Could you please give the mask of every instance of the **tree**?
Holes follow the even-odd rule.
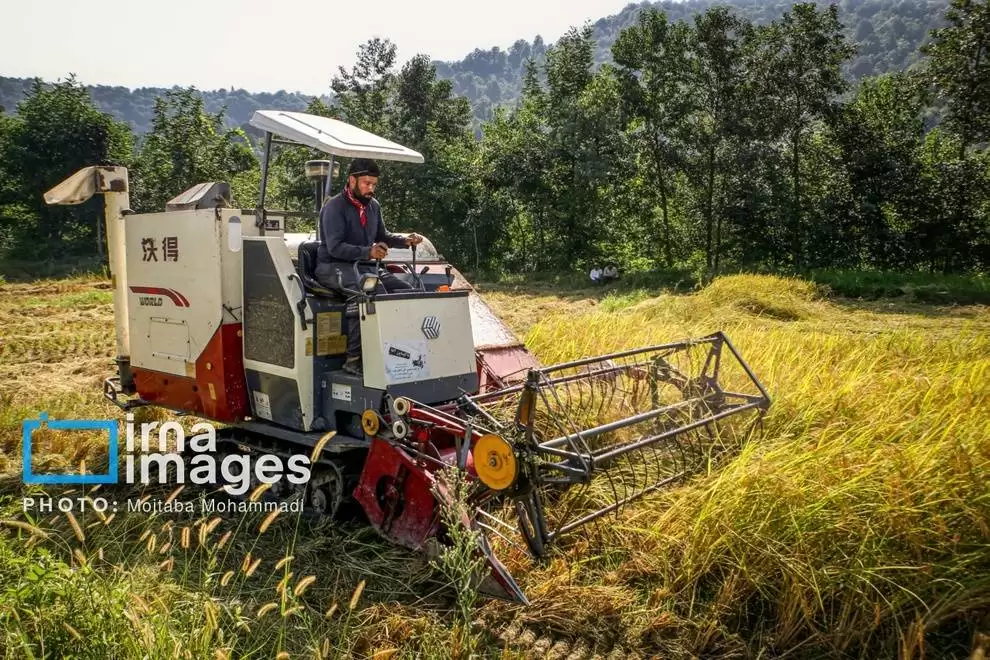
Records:
[[[925,135],[923,111],[928,102],[927,95],[914,79],[904,74],[891,74],[864,80],[856,91],[856,95],[835,118],[833,132],[841,154],[841,164],[848,177],[851,196],[847,232],[838,250],[857,255],[853,267],[874,267],[885,269],[912,267],[918,262],[920,245],[912,246],[910,236],[917,235],[923,226],[933,221],[942,222],[941,218],[932,217],[927,187],[923,179],[921,156]]]
[[[132,207],[141,212],[163,212],[167,201],[195,184],[211,181],[230,181],[237,175],[258,166],[246,135],[239,129],[226,129],[224,122],[224,112],[206,113],[202,97],[193,88],[173,90],[156,99],[151,133],[147,135],[139,153],[135,175],[136,182],[132,196]]]
[[[82,167],[93,165],[129,165],[132,157],[133,139],[129,128],[96,109],[88,92],[71,75],[67,80],[48,85],[36,79],[25,99],[18,105],[16,118],[4,120],[6,139],[0,139],[0,162],[4,163],[6,184],[0,176],[0,186],[8,203],[22,208],[21,226],[13,228],[18,237],[16,250],[20,258],[59,256],[87,251],[83,246],[91,246],[98,235],[97,224],[102,208],[89,204],[78,207],[49,207],[44,202],[43,193]]]
[[[389,40],[376,37],[359,46],[356,63],[349,72],[342,67],[338,67],[338,75],[331,80],[331,89],[336,95],[341,114],[346,117],[348,122],[377,134],[384,132],[384,124],[388,103],[388,96],[394,75],[393,69],[396,59],[396,45]]]
[[[697,162],[693,169],[703,191],[703,210],[705,233],[706,271],[710,275],[718,271],[721,254],[723,214],[717,196],[718,189],[723,189],[734,170],[734,160],[741,147],[748,109],[745,68],[742,53],[744,36],[749,27],[733,15],[727,7],[714,7],[697,18],[690,38],[691,62],[690,84],[695,100],[688,131]]]
[[[945,216],[951,218],[951,227],[938,229],[938,234],[945,238],[952,237],[956,251],[930,263],[934,270],[937,261],[942,269],[957,268],[985,250],[986,233],[990,230],[987,217],[990,195],[987,191],[985,155],[970,153],[973,146],[990,140],[990,2],[975,0],[953,0],[945,16],[948,26],[932,31],[930,43],[922,49],[928,57],[926,73],[939,98],[946,106],[944,128],[949,135],[933,142],[928,156],[942,155],[936,168],[930,170],[944,198],[951,200]],[[945,138],[955,143],[955,156],[948,160],[944,150]],[[929,158],[929,165],[937,165]]]
[[[967,148],[974,144],[990,140],[990,2],[986,0],[953,0],[944,16],[949,26],[931,30],[931,41],[920,49],[929,59],[927,63],[927,77],[936,90],[939,98],[946,103],[945,128],[959,135],[959,159],[963,157]]]
[[[856,52],[844,39],[837,6],[833,4],[819,11],[813,3],[801,3],[793,6],[780,20],[758,28],[754,34],[754,46],[749,63],[756,75],[761,109],[768,114],[769,134],[783,136],[790,162],[791,202],[789,225],[791,261],[795,267],[802,268],[805,243],[802,199],[801,162],[801,147],[804,138],[815,122],[832,114],[836,95],[845,90],[847,85],[841,74],[841,64]]]
[[[662,11],[647,7],[640,13],[636,24],[622,31],[611,50],[622,86],[622,97],[633,137],[645,154],[655,186],[656,201],[660,209],[659,238],[660,262],[671,268],[674,262],[673,251],[674,238],[671,223],[671,202],[675,192],[675,176],[683,167],[681,143],[685,120],[695,103],[689,81],[689,27],[683,23],[670,24]]]

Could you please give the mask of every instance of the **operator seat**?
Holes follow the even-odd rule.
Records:
[[[297,251],[297,271],[308,293],[329,297],[344,299],[344,294],[335,287],[327,288],[316,279],[315,273],[318,256],[319,241],[306,241],[299,244]]]

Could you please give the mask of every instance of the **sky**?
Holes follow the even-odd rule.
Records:
[[[351,69],[359,45],[373,37],[387,38],[396,44],[399,63],[423,52],[435,60],[460,60],[474,49],[507,48],[515,41],[541,35],[548,44],[558,39],[567,29],[620,11],[630,0],[486,0],[472,4],[455,0],[375,0],[363,3],[310,0],[75,0],[0,0],[0,76],[41,78],[52,81],[74,73],[83,84],[168,87],[193,85],[202,90],[236,87],[252,92],[285,90],[324,95],[339,65]]]

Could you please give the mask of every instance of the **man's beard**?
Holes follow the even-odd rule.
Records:
[[[361,195],[356,187],[351,189],[352,194],[358,201],[364,205],[367,205],[374,197],[374,193],[370,193],[367,195]]]

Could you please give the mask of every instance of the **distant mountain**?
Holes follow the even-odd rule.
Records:
[[[846,75],[853,80],[892,71],[908,69],[920,59],[918,49],[931,29],[940,26],[948,0],[839,0],[840,19],[845,25],[848,39],[857,45],[859,51],[846,67]],[[506,50],[496,47],[486,50],[476,49],[462,60],[454,62],[436,62],[438,76],[452,81],[455,93],[470,99],[478,121],[490,118],[493,107],[512,104],[520,95],[526,60],[531,57],[542,64],[548,45],[538,35],[533,41],[519,40]],[[779,17],[794,3],[781,0],[728,0],[724,3],[711,0],[688,0],[677,2],[666,2],[630,4],[618,14],[600,19],[592,25],[597,42],[596,60],[599,64],[610,61],[610,49],[621,30],[632,24],[643,7],[654,6],[662,8],[672,20],[691,20],[693,16],[716,4],[726,4],[736,9],[741,16],[757,23],[766,23]],[[207,109],[214,113],[226,104],[228,123],[233,126],[243,126],[257,109],[303,110],[312,97],[283,91],[257,94],[233,89],[202,91]],[[149,131],[154,99],[166,90],[162,88],[128,88],[97,85],[89,87],[96,106],[128,123],[139,133]],[[12,113],[30,85],[30,80],[0,77],[0,106]],[[820,5],[830,4],[823,0],[815,0]]]
[[[838,0],[839,16],[846,29],[846,37],[858,46],[858,54],[848,63],[845,73],[851,80],[909,68],[921,58],[918,49],[931,29],[940,26],[948,0]],[[477,49],[459,62],[436,62],[439,76],[453,81],[454,91],[470,100],[479,119],[488,119],[493,107],[512,103],[520,95],[527,58],[532,57],[539,63],[544,62],[547,46],[538,35],[532,43],[520,39],[506,51],[496,47],[486,50]],[[610,48],[622,30],[633,24],[642,8],[652,6],[662,9],[672,21],[689,20],[713,5],[724,4],[734,8],[740,16],[761,24],[779,18],[794,2],[781,0],[689,0],[674,2],[668,1],[629,4],[620,13],[600,19],[592,25],[597,44],[595,57],[598,64],[611,61]],[[814,0],[820,6],[828,6],[830,2]]]
[[[240,126],[245,124],[257,109],[304,110],[313,97],[304,94],[281,91],[273,93],[250,93],[242,89],[201,91],[207,112],[217,112],[225,105],[228,126]],[[129,124],[136,133],[144,133],[150,130],[155,99],[168,89],[150,87],[131,90],[121,86],[87,85],[96,107]],[[9,113],[15,112],[17,105],[29,90],[32,83],[30,79],[0,77],[0,105]]]

